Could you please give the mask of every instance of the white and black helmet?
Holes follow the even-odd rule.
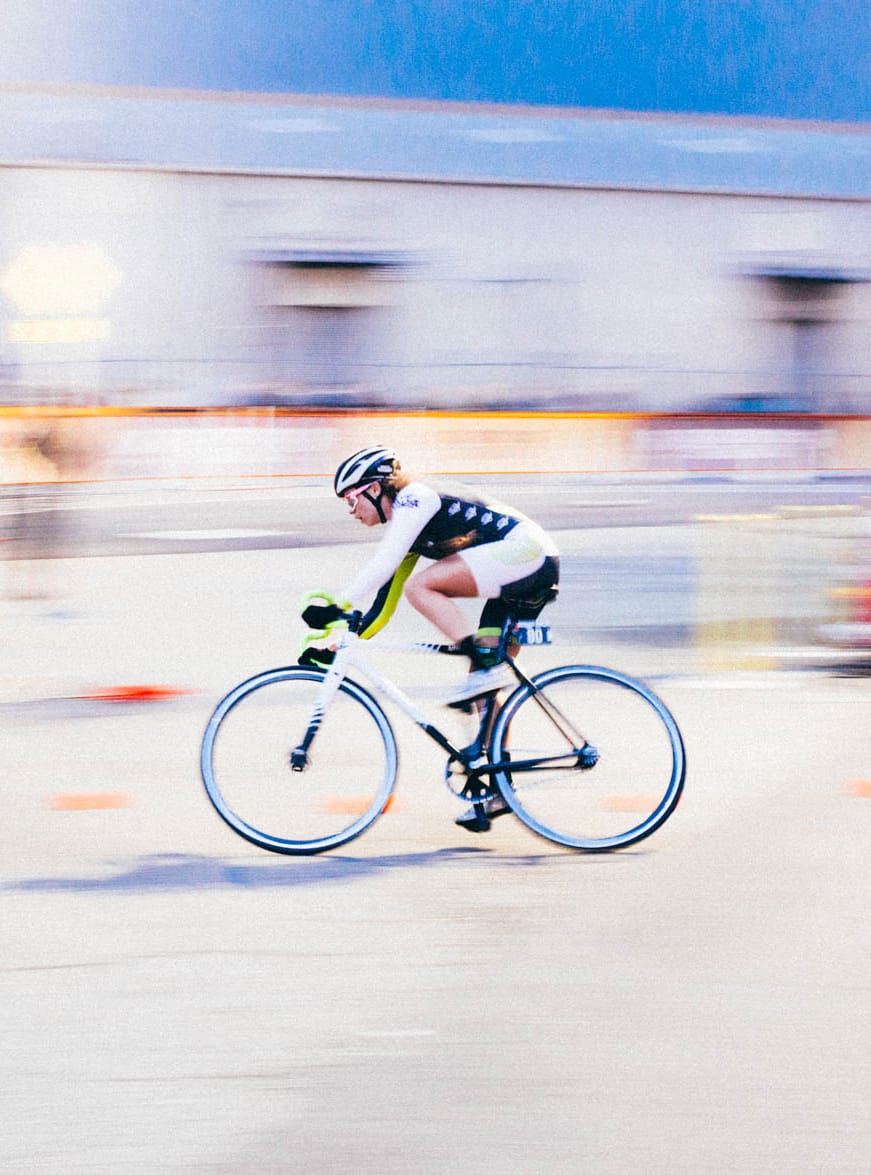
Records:
[[[355,453],[340,464],[334,476],[334,489],[337,496],[342,497],[349,491],[374,482],[382,482],[395,474],[399,468],[399,460],[393,448],[381,446],[371,446]]]

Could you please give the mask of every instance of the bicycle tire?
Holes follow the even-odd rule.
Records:
[[[398,766],[397,744],[390,722],[377,701],[352,679],[344,679],[326,711],[310,748],[307,765],[301,772],[291,769],[290,752],[300,744],[313,714],[324,675],[323,671],[295,666],[266,671],[239,684],[219,702],[207,725],[201,747],[201,773],[207,796],[223,821],[246,840],[268,851],[294,855],[309,855],[335,848],[362,834],[386,808],[395,785]]]
[[[565,847],[586,852],[604,852],[624,848],[649,836],[671,816],[681,798],[686,772],[686,754],[679,727],[665,704],[646,685],[624,674],[603,667],[569,665],[543,672],[532,679],[534,689],[524,684],[508,697],[496,718],[490,744],[491,762],[534,761],[536,757],[564,755],[564,759],[529,771],[507,770],[494,773],[495,782],[509,807],[534,833]],[[581,739],[566,737],[541,705],[555,705]],[[598,759],[593,766],[582,766],[577,752],[585,740],[597,749]]]

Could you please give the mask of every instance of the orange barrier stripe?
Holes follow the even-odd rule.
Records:
[[[646,420],[701,420],[706,421],[731,419],[746,423],[747,413],[734,412],[608,411],[557,409],[457,409],[415,408],[373,411],[365,409],[294,406],[198,406],[96,405],[0,404],[0,417],[25,419],[51,417],[154,417],[181,416],[264,418],[276,417],[375,418],[380,420],[398,418],[498,419],[539,419],[568,420],[577,419]],[[863,422],[871,420],[871,414],[847,415],[840,413],[753,413],[753,423],[790,421]]]

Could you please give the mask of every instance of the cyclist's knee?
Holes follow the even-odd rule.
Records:
[[[420,577],[414,577],[405,585],[404,594],[406,598],[412,606],[417,607],[424,593],[425,589],[421,587]]]
[[[406,585],[404,594],[410,605],[418,612],[428,618],[433,619],[433,609],[441,611],[449,600],[449,596],[440,590],[439,586],[431,584],[425,581],[420,582],[420,577],[415,577]]]

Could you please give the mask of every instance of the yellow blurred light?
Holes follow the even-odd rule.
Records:
[[[103,248],[95,244],[54,245],[50,244],[32,244],[20,247],[0,276],[0,290],[22,315],[30,317],[60,318],[71,315],[92,315],[100,312],[124,276]]]
[[[14,344],[38,344],[104,342],[110,337],[111,327],[109,320],[104,318],[60,318],[49,319],[13,320],[6,324],[7,341]]]

